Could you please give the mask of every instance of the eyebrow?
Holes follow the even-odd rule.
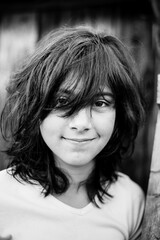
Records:
[[[113,98],[114,97],[113,93],[106,91],[102,92],[104,91],[97,93],[96,96],[109,96]]]

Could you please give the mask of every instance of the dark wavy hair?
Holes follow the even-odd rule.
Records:
[[[40,122],[55,108],[55,104],[57,93],[67,77],[71,72],[77,75],[71,90],[74,91],[79,81],[82,81],[82,86],[74,98],[68,104],[64,106],[65,113],[64,117],[68,117],[85,107],[92,104],[94,98],[99,90],[106,85],[111,89],[115,100],[116,118],[114,130],[112,135],[108,143],[95,159],[95,166],[92,172],[86,181],[81,184],[85,184],[89,199],[95,203],[95,196],[97,195],[100,201],[103,202],[103,195],[108,193],[108,188],[111,183],[117,179],[117,165],[122,158],[133,151],[135,139],[145,114],[144,107],[144,102],[140,87],[140,80],[138,76],[135,63],[128,49],[120,40],[113,36],[108,35],[104,32],[97,31],[85,26],[76,26],[74,27],[63,27],[55,31],[52,31],[40,41],[37,44],[35,51],[24,63],[18,71],[14,73],[7,89],[8,95],[4,108],[1,115],[1,128],[3,136],[10,143],[6,152],[10,157],[10,162],[8,167],[11,169],[11,173],[15,178],[19,177],[25,181],[34,184],[39,183],[43,188],[44,195],[65,193],[69,186],[69,181],[68,176],[57,167],[54,160],[53,154],[43,140],[40,131]],[[106,188],[103,187],[105,182],[109,182]]]

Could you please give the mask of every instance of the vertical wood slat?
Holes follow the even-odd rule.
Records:
[[[160,239],[160,74],[158,74],[157,87],[157,120],[156,124],[154,141],[152,157],[149,180],[147,196],[146,200],[146,204],[143,223],[142,226],[142,233],[141,240],[156,240]]]

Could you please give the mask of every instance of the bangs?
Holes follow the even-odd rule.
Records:
[[[64,116],[69,116],[77,112],[81,109],[87,106],[92,106],[93,103],[96,97],[102,93],[105,87],[108,87],[111,91],[115,99],[116,94],[115,89],[117,85],[117,81],[121,82],[124,78],[125,72],[124,67],[121,62],[113,48],[109,44],[101,42],[97,40],[98,42],[89,40],[88,44],[83,42],[77,46],[72,46],[72,43],[64,52],[62,57],[64,62],[63,66],[66,66],[61,69],[61,77],[57,80],[59,80],[59,86],[55,89],[55,84],[50,92],[50,96],[47,102],[47,107],[48,111],[57,110],[64,110],[65,112]],[[57,106],[57,99],[63,95],[67,93],[68,99],[67,103],[62,106]]]

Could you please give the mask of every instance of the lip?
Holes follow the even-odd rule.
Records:
[[[90,142],[94,140],[96,138],[69,138],[63,137],[63,139],[73,142],[79,143]]]

